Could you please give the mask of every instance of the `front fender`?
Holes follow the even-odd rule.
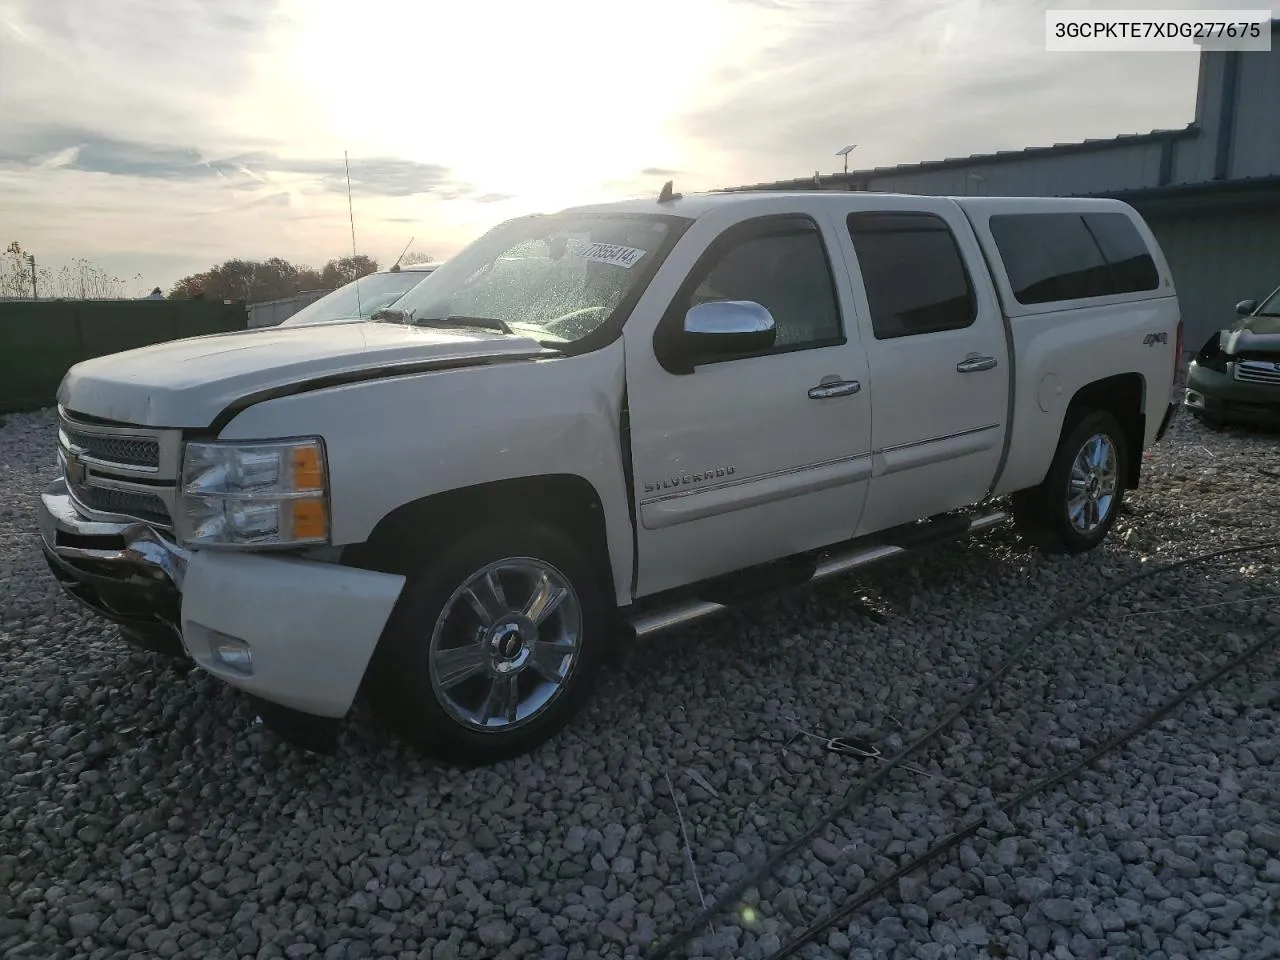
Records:
[[[633,534],[623,461],[620,417],[625,378],[621,340],[594,353],[422,373],[340,386],[264,401],[237,414],[219,434],[225,440],[317,435],[324,438],[329,463],[332,542],[337,546],[365,543],[381,519],[398,507],[431,495],[491,482],[545,474],[577,474],[593,486],[603,508],[609,557],[619,603],[629,599],[633,560]]]

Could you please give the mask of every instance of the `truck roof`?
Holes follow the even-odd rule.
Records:
[[[694,219],[722,206],[761,204],[780,198],[790,198],[810,200],[823,197],[849,199],[852,192],[811,190],[762,191],[689,193],[661,203],[656,199],[633,199],[569,207],[560,212],[565,213],[624,213],[679,216]],[[926,199],[955,202],[963,207],[982,208],[989,212],[1004,211],[1038,212],[1052,210],[1126,208],[1126,204],[1119,200],[1098,198],[941,196],[857,191],[852,195],[883,198],[899,197],[917,202]]]

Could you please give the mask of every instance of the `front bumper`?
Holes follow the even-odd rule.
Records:
[[[405,577],[279,555],[185,550],[141,523],[104,523],[85,519],[76,510],[61,479],[43,492],[38,511],[46,560],[68,594],[129,631],[156,638],[168,635],[203,669],[262,700],[317,716],[339,718],[348,712],[385,624],[404,585]],[[227,657],[226,650],[248,650],[247,656]]]
[[[78,513],[62,478],[50,485],[41,496],[38,512],[43,551],[49,568],[66,593],[101,616],[121,626],[134,641],[149,649],[176,654],[184,653],[179,630],[182,585],[191,555],[143,523],[114,523],[89,520]]]
[[[1280,425],[1280,387],[1272,384],[1258,383],[1236,380],[1228,373],[1221,373],[1192,361],[1189,367],[1183,405],[1192,412],[1210,419],[1225,422],[1239,422],[1266,425]]]

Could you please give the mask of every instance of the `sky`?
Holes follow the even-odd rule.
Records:
[[[406,245],[442,260],[503,218],[658,191],[667,178],[685,192],[839,171],[835,150],[854,142],[851,170],[1181,126],[1193,119],[1198,58],[1192,53],[1046,53],[1045,9],[1239,8],[1212,0],[1042,3],[1035,0],[651,0],[633,5],[571,0],[0,0],[0,249],[15,239],[47,266],[82,257],[151,289],[233,257],[272,257],[314,265],[353,250],[343,152],[348,154],[356,249],[388,265]]]

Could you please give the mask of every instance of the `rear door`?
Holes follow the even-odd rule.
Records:
[[[869,532],[977,502],[987,497],[1002,460],[1009,410],[1012,359],[1004,319],[979,246],[963,212],[952,201],[929,198],[863,196],[844,197],[833,212],[854,277],[854,290],[872,377],[872,427],[873,473],[860,531]]]

